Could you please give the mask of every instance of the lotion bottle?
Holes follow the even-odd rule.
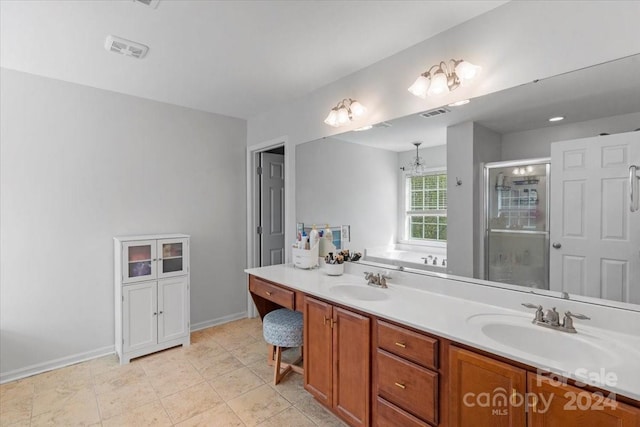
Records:
[[[315,225],[313,225],[311,230],[309,234],[309,238],[310,248],[312,248],[319,244],[319,234],[317,230]]]

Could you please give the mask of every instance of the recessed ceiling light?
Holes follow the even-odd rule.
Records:
[[[353,130],[355,131],[365,131],[373,128],[373,125],[367,125],[356,129]]]
[[[549,119],[550,122],[554,122],[564,120],[564,117],[562,116],[555,116],[557,117],[553,117]]]
[[[469,99],[458,101],[447,105],[450,107],[455,107],[465,105],[469,103],[471,101]]]

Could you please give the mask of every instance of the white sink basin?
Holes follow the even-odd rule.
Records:
[[[365,285],[343,284],[340,284],[329,287],[329,291],[337,296],[356,300],[369,301],[380,301],[387,300],[389,296],[386,290],[375,288]]]
[[[551,360],[558,363],[570,362],[576,366],[610,366],[620,359],[619,354],[610,349],[616,346],[605,338],[584,332],[580,332],[580,325],[575,325],[579,332],[575,334],[550,329],[531,323],[531,318],[512,315],[481,314],[472,316],[467,319],[467,323],[478,326],[481,333],[491,340],[498,343],[535,356]]]

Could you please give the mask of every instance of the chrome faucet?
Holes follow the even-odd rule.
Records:
[[[559,314],[554,307],[544,313],[542,306],[528,303],[523,303],[522,305],[528,308],[536,309],[535,316],[532,323],[540,326],[547,327],[552,329],[570,333],[575,333],[577,332],[573,325],[573,319],[590,320],[590,318],[581,314],[574,314],[569,311],[565,312],[565,315],[561,324],[559,320]]]
[[[387,283],[386,285],[386,280],[392,278],[390,277],[380,273],[376,274],[368,272],[364,272],[365,278],[368,282],[367,284],[371,286],[382,288],[388,288]]]

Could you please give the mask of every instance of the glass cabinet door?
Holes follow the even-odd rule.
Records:
[[[156,266],[157,262],[156,249],[156,240],[150,240],[148,241],[135,241],[123,243],[123,282],[128,283],[148,280],[156,278]]]
[[[158,240],[158,277],[169,277],[187,274],[188,262],[188,247],[186,239],[164,239],[162,240]]]

